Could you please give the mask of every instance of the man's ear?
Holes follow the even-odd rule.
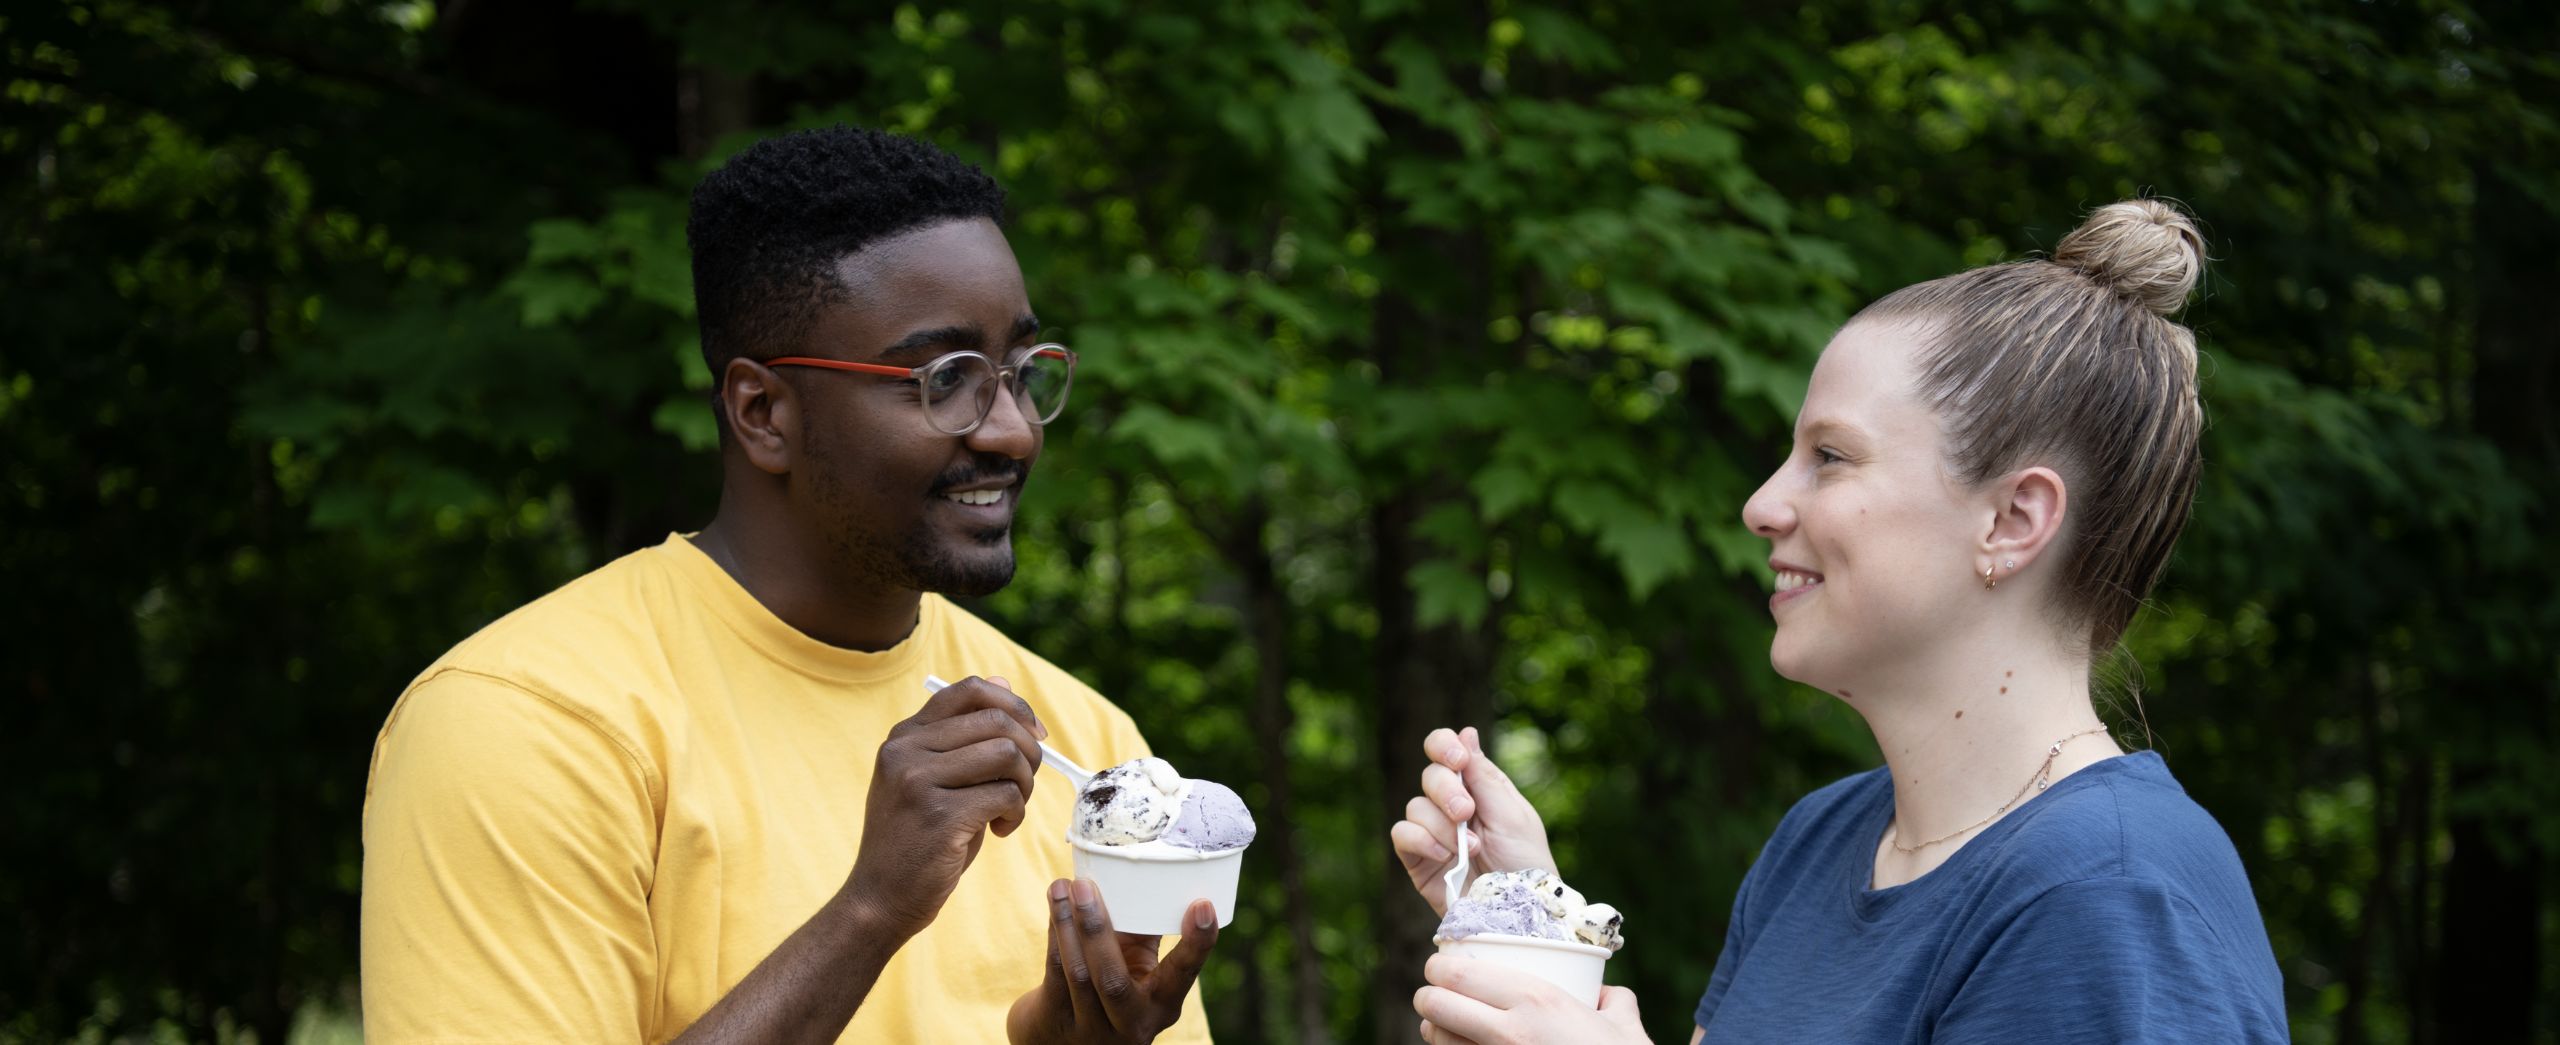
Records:
[[[746,457],[756,468],[776,476],[790,473],[799,426],[796,391],[762,362],[736,357],[727,363],[720,377],[719,402],[731,434]]]
[[[1982,558],[1977,567],[1992,569],[1994,578],[2004,578],[2026,571],[2061,538],[2068,505],[2067,487],[2062,478],[2053,468],[2037,466],[2010,473],[1992,482],[1986,523],[1977,552]]]

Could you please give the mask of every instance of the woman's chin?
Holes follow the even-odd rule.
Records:
[[[1771,667],[1780,676],[1789,680],[1810,685],[1803,672],[1806,667],[1803,651],[1797,649],[1782,635],[1773,639],[1769,657]]]
[[[1843,697],[1849,695],[1832,682],[1837,673],[1824,667],[1833,661],[1789,641],[1782,635],[1773,641],[1770,653],[1770,664],[1776,674],[1791,681]]]

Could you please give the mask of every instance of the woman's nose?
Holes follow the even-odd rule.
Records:
[[[1783,463],[1745,503],[1742,515],[1745,525],[1756,535],[1774,539],[1791,530],[1795,521],[1795,514],[1783,488],[1786,471]]]

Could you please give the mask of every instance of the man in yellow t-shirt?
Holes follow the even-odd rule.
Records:
[[[368,1042],[1207,1041],[1194,981],[1217,934],[1209,903],[1194,903],[1178,944],[1116,933],[1089,883],[1068,881],[1071,788],[1037,773],[1039,739],[1095,768],[1147,753],[1131,720],[1089,688],[941,596],[992,593],[1012,577],[1011,515],[1075,363],[1064,347],[1040,343],[1018,266],[999,228],[1002,193],[980,170],[913,139],[841,127],[792,134],[752,146],[698,186],[688,227],[705,357],[716,380],[724,478],[717,516],[700,531],[626,556],[491,624],[427,668],[395,703],[376,743],[363,824],[362,998]],[[926,674],[964,680],[926,699]]]

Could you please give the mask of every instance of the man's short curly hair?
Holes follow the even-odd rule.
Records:
[[[703,357],[715,380],[730,359],[778,356],[803,333],[822,304],[839,299],[846,289],[836,279],[836,264],[874,242],[948,220],[1002,219],[1003,191],[987,173],[926,141],[874,130],[840,125],[785,134],[753,144],[703,179],[693,192],[687,228]]]

